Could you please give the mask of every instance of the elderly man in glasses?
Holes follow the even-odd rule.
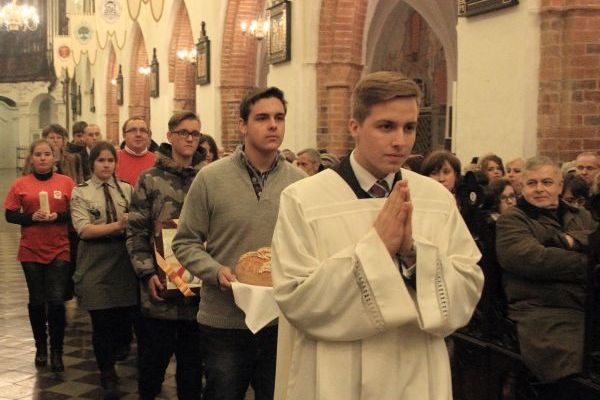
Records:
[[[526,161],[522,177],[522,196],[514,207],[499,217],[496,227],[496,249],[499,262],[503,270],[502,278],[508,304],[508,317],[516,323],[522,359],[542,384],[538,388],[539,394],[538,399],[568,400],[575,399],[567,378],[581,373],[583,365],[584,326],[588,260],[586,254],[588,247],[588,235],[595,230],[597,225],[585,209],[571,207],[559,199],[563,186],[563,178],[559,168],[549,157],[537,156]]]
[[[150,132],[144,118],[140,116],[134,116],[125,121],[122,128],[123,136],[125,143],[124,148],[117,151],[118,161],[115,172],[118,178],[134,186],[135,186],[141,173],[154,165],[156,158],[155,154],[148,151],[148,145],[150,141]]]

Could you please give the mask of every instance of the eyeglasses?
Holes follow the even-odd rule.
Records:
[[[134,133],[139,132],[143,134],[148,134],[149,132],[150,131],[146,128],[141,128],[133,127],[126,130],[125,133]]]
[[[505,202],[511,200],[511,201],[515,201],[516,200],[516,196],[513,192],[513,194],[503,195],[500,196],[500,200]]]
[[[199,138],[201,135],[202,134],[198,131],[189,131],[185,129],[180,129],[182,130],[172,131],[172,133],[177,135],[183,138],[186,138],[191,135],[194,139]]]

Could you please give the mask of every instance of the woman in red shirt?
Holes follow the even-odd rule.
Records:
[[[31,144],[29,154],[31,160],[32,172],[15,180],[10,188],[4,204],[6,218],[8,222],[21,225],[21,236],[17,259],[21,262],[29,291],[29,315],[36,346],[35,366],[46,366],[47,359],[46,322],[49,330],[51,353],[51,368],[55,373],[64,371],[62,356],[65,325],[65,311],[64,302],[70,277],[69,270],[70,255],[68,234],[69,204],[74,183],[71,178],[53,172],[54,157],[49,141],[40,138]],[[40,202],[41,197],[46,197],[49,210],[44,210],[46,201]]]

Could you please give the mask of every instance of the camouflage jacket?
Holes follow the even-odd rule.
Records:
[[[158,303],[150,300],[147,287],[147,281],[156,271],[156,263],[154,253],[154,234],[163,221],[174,219],[178,218],[187,192],[198,171],[205,165],[204,159],[205,155],[202,148],[195,154],[191,167],[179,167],[171,157],[172,149],[170,144],[162,143],[158,151],[155,166],[143,172],[139,179],[132,198],[127,229],[127,248],[135,271],[141,283],[141,304],[144,315],[154,318],[173,320],[194,320],[198,307],[198,297],[179,298],[168,299],[164,302]]]

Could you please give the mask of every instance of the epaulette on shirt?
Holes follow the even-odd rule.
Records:
[[[79,187],[84,187],[88,186],[88,183],[86,182],[84,182],[77,185]]]

